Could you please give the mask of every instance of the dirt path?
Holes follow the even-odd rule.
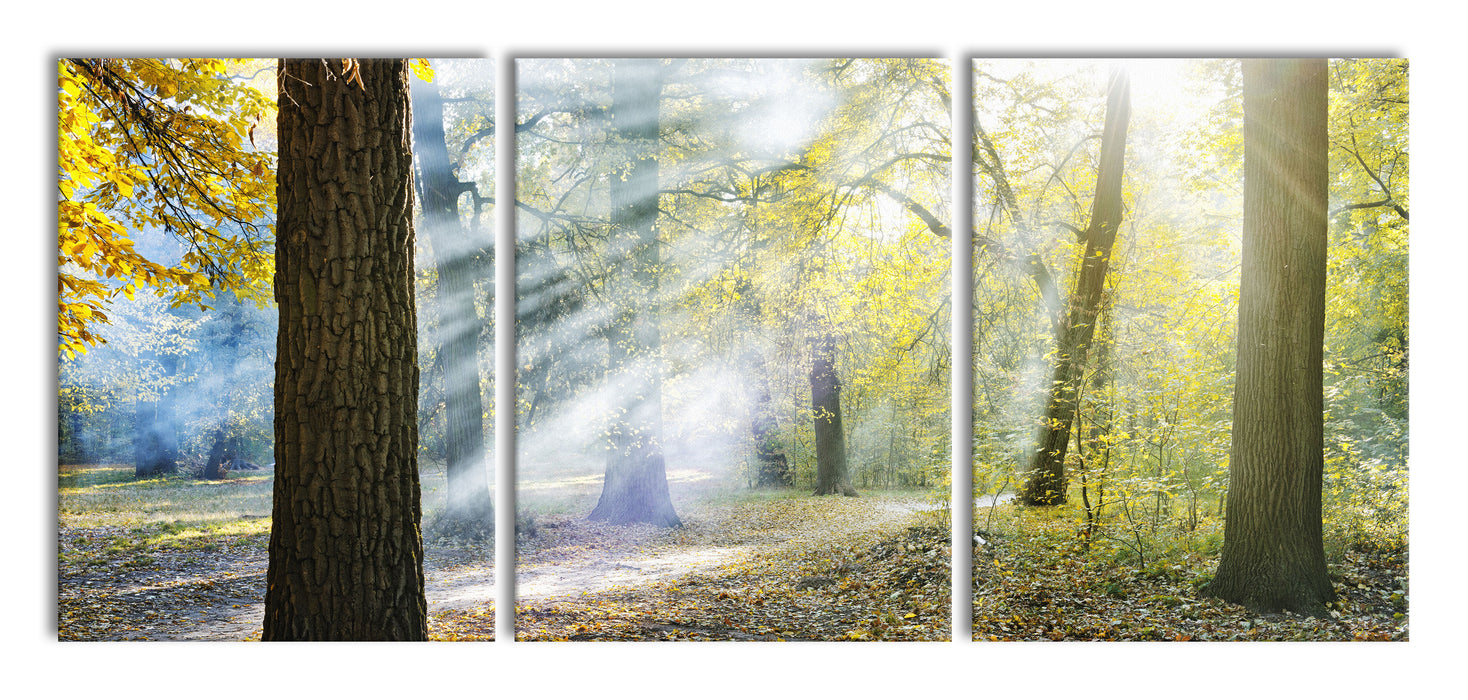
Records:
[[[862,498],[790,497],[679,509],[685,527],[673,530],[633,527],[607,527],[581,520],[546,520],[536,535],[520,543],[514,636],[521,641],[813,640],[866,639],[934,640],[950,638],[950,530],[942,520],[921,514],[933,506],[915,499],[866,494]]]
[[[844,540],[897,533],[915,521],[917,513],[932,507],[920,501],[877,496],[858,499],[793,499],[765,504],[773,513],[747,505],[695,507],[684,513],[685,527],[679,532],[636,526],[610,527],[571,518],[551,518],[542,523],[538,534],[519,548],[515,589],[517,603],[524,604],[601,592],[620,587],[644,587],[695,574],[711,575],[732,565],[779,556],[785,550],[808,549]],[[805,506],[835,506],[834,510]]]
[[[842,541],[871,540],[902,531],[928,505],[914,500],[875,496],[858,499],[786,499],[733,505],[689,507],[684,514],[685,528],[670,531],[647,527],[611,527],[569,517],[542,519],[536,536],[523,540],[518,552],[517,599],[520,603],[549,601],[616,589],[645,587],[694,574],[716,576],[721,569]],[[162,552],[126,561],[108,557],[97,544],[114,534],[79,528],[60,528],[63,553],[87,552],[88,556],[64,557],[59,573],[58,613],[62,639],[110,640],[246,641],[259,639],[268,559],[262,537],[224,540],[216,551]],[[430,615],[448,612],[493,609],[496,582],[492,552],[430,542],[426,547],[425,588]]]

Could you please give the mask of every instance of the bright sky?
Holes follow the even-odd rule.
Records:
[[[1134,108],[1140,110],[1165,110],[1174,112],[1176,117],[1185,118],[1206,109],[1209,103],[1218,97],[1217,91],[1210,91],[1211,94],[1199,94],[1196,84],[1190,84],[1189,68],[1197,63],[1197,59],[1129,59],[1122,62],[1131,78],[1132,100]]]

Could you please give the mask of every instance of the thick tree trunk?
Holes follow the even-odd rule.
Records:
[[[1284,610],[1320,614],[1334,597],[1325,562],[1322,533],[1323,425],[1322,367],[1327,245],[1327,62],[1323,59],[1259,60],[1244,60],[1245,148],[1244,218],[1236,390],[1224,543],[1218,573],[1203,592],[1262,611]]]
[[[618,295],[622,307],[608,331],[608,379],[622,404],[609,429],[610,446],[602,494],[589,519],[621,524],[641,522],[662,526],[682,525],[672,505],[666,478],[661,411],[662,348],[658,298],[661,257],[656,226],[659,170],[655,156],[659,138],[660,68],[656,61],[624,59],[614,63],[611,125],[616,141],[623,146],[624,165],[610,181],[613,256],[621,259],[619,283],[624,293]]]
[[[446,144],[443,123],[443,100],[435,87],[419,82],[413,87],[415,155],[419,166],[423,232],[429,240],[435,258],[439,315],[438,347],[443,366],[443,384],[446,411],[447,501],[445,524],[449,531],[473,534],[493,532],[494,515],[484,448],[483,406],[478,357],[478,341],[481,325],[474,303],[476,258],[480,251],[459,221],[458,198],[468,188],[455,177]]]
[[[815,338],[810,375],[814,421],[814,434],[817,463],[816,487],[813,495],[830,495],[839,494],[853,497],[858,495],[850,480],[844,439],[840,400],[841,384],[835,368],[836,340],[828,331]]]
[[[263,640],[424,640],[427,634],[417,454],[417,370],[413,270],[411,123],[407,61],[375,58],[351,64],[335,58],[280,61],[278,209],[275,293],[279,308],[275,394],[275,485]]]
[[[1086,249],[1065,324],[1060,330],[1048,399],[1035,450],[1029,460],[1027,481],[1019,499],[1022,504],[1046,506],[1065,503],[1067,487],[1064,464],[1070,433],[1077,409],[1077,395],[1095,328],[1111,252],[1123,213],[1121,185],[1130,107],[1128,82],[1124,72],[1113,74],[1108,91],[1106,119],[1102,138],[1098,178],[1089,225],[1085,233]]]

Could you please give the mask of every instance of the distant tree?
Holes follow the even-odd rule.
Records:
[[[484,447],[483,407],[478,358],[478,340],[481,324],[475,308],[475,285],[480,251],[461,224],[458,203],[461,194],[472,190],[472,183],[463,183],[456,177],[445,139],[443,98],[436,86],[420,81],[413,84],[415,153],[419,166],[419,189],[422,201],[422,229],[433,250],[440,321],[438,328],[438,354],[442,367],[446,417],[447,487],[446,527],[456,532],[476,533],[492,532],[494,519]]]
[[[658,300],[662,270],[658,230],[658,173],[659,111],[662,83],[661,66],[655,61],[623,58],[613,64],[611,128],[621,149],[619,171],[613,174],[610,185],[611,233],[619,284],[618,307],[607,331],[609,380],[621,405],[611,421],[606,473],[601,496],[589,519],[616,523],[649,523],[660,526],[677,526],[682,524],[671,503],[664,458],[662,415],[662,342]]]
[[[411,107],[406,59],[287,59],[279,62],[279,204],[275,286],[279,315],[275,393],[276,471],[263,632],[263,640],[423,640],[427,636],[416,421],[418,386],[413,270]]]
[[[741,359],[751,379],[748,389],[751,419],[750,427],[755,449],[755,456],[758,464],[755,477],[757,485],[763,487],[788,487],[793,485],[794,476],[785,453],[780,443],[780,435],[772,404],[769,379],[765,374],[761,354],[753,350],[748,350]]]
[[[135,476],[139,479],[178,472],[178,429],[169,386],[177,368],[178,358],[171,354],[160,354],[151,358],[163,369],[159,387],[148,395],[141,394],[136,404],[134,449],[135,459]]]
[[[211,438],[212,445],[201,475],[204,480],[220,480],[227,477],[230,462],[234,459],[236,451],[233,445],[234,441],[227,436],[225,429],[216,429]]]
[[[812,354],[810,373],[817,471],[814,495],[835,495],[854,496],[858,495],[850,480],[842,418],[841,399],[841,382],[836,370],[836,338],[829,330],[821,332],[811,344]]]
[[[1028,479],[1019,498],[1026,505],[1053,505],[1066,503],[1066,482],[1064,463],[1070,434],[1078,408],[1077,398],[1084,372],[1087,356],[1097,325],[1105,281],[1116,236],[1123,215],[1122,180],[1127,130],[1130,113],[1129,83],[1124,71],[1112,74],[1108,90],[1106,120],[1101,143],[1099,172],[1089,223],[1081,235],[1086,247],[1074,292],[1070,298],[1064,324],[1060,326],[1047,403],[1036,446],[1029,459]]]
[[[1321,613],[1334,596],[1325,563],[1322,532],[1323,430],[1322,364],[1327,256],[1327,63],[1324,59],[1254,60],[1243,62],[1245,172],[1242,275],[1239,297],[1238,351],[1224,545],[1218,572],[1202,592],[1258,610]]]
[[[265,346],[272,339],[275,323],[266,328],[262,323],[275,320],[258,311],[254,313],[236,300],[227,297],[217,301],[214,311],[201,324],[202,360],[198,378],[187,389],[198,413],[203,414],[198,428],[209,448],[202,473],[203,478],[213,480],[226,478],[231,462],[240,459],[246,435],[259,436],[261,417],[250,408],[260,408],[259,403],[270,380],[261,374],[267,358],[255,356],[269,353]]]
[[[197,347],[199,321],[187,319],[182,311],[166,309],[161,300],[149,296],[121,302],[123,323],[115,328],[118,353],[111,355],[111,361],[121,361],[129,367],[124,372],[135,396],[133,419],[133,454],[136,478],[178,473],[180,465],[180,430],[184,417],[177,406],[187,395],[186,385],[192,378],[191,366]],[[102,365],[110,361],[103,357]]]

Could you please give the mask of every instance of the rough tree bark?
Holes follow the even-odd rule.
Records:
[[[427,636],[416,425],[418,382],[413,275],[411,113],[406,59],[287,59],[279,63],[278,233],[274,287],[279,310],[275,394],[275,482],[263,640],[424,640]]]
[[[608,429],[610,445],[602,494],[589,519],[619,524],[642,522],[662,526],[682,525],[672,505],[666,478],[661,411],[662,344],[658,301],[661,260],[657,228],[659,168],[655,156],[659,138],[659,107],[662,82],[659,63],[650,60],[622,59],[613,63],[611,125],[615,142],[622,146],[623,167],[610,180],[613,256],[620,259],[621,307],[607,332],[608,350],[608,377],[621,404]]]
[[[478,338],[481,326],[474,302],[478,247],[459,222],[458,199],[469,187],[456,178],[446,145],[443,123],[443,98],[434,86],[419,82],[413,86],[414,150],[418,163],[422,213],[422,230],[432,246],[437,275],[437,297],[439,313],[438,350],[442,361],[446,419],[447,485],[447,506],[443,523],[448,531],[474,535],[492,533],[494,518],[484,446],[483,409],[478,357]]]
[[[817,461],[816,485],[814,495],[841,495],[854,497],[858,495],[850,480],[845,447],[840,400],[841,384],[835,368],[836,342],[829,330],[816,337],[812,345],[812,363],[810,375],[814,421],[814,438]]]
[[[1074,292],[1069,300],[1067,318],[1060,330],[1048,399],[1035,450],[1029,460],[1027,481],[1018,499],[1025,505],[1046,506],[1066,503],[1066,480],[1064,464],[1070,433],[1077,409],[1076,398],[1095,328],[1111,252],[1123,213],[1121,185],[1130,108],[1128,79],[1123,71],[1112,74],[1108,92],[1106,118],[1102,137],[1098,178],[1089,224],[1084,233],[1086,248]]]
[[[1237,368],[1224,543],[1217,575],[1202,592],[1261,611],[1289,610],[1322,615],[1334,595],[1325,564],[1322,531],[1323,427],[1323,351],[1327,240],[1327,63],[1324,59],[1244,60],[1245,162],[1244,211]]]

